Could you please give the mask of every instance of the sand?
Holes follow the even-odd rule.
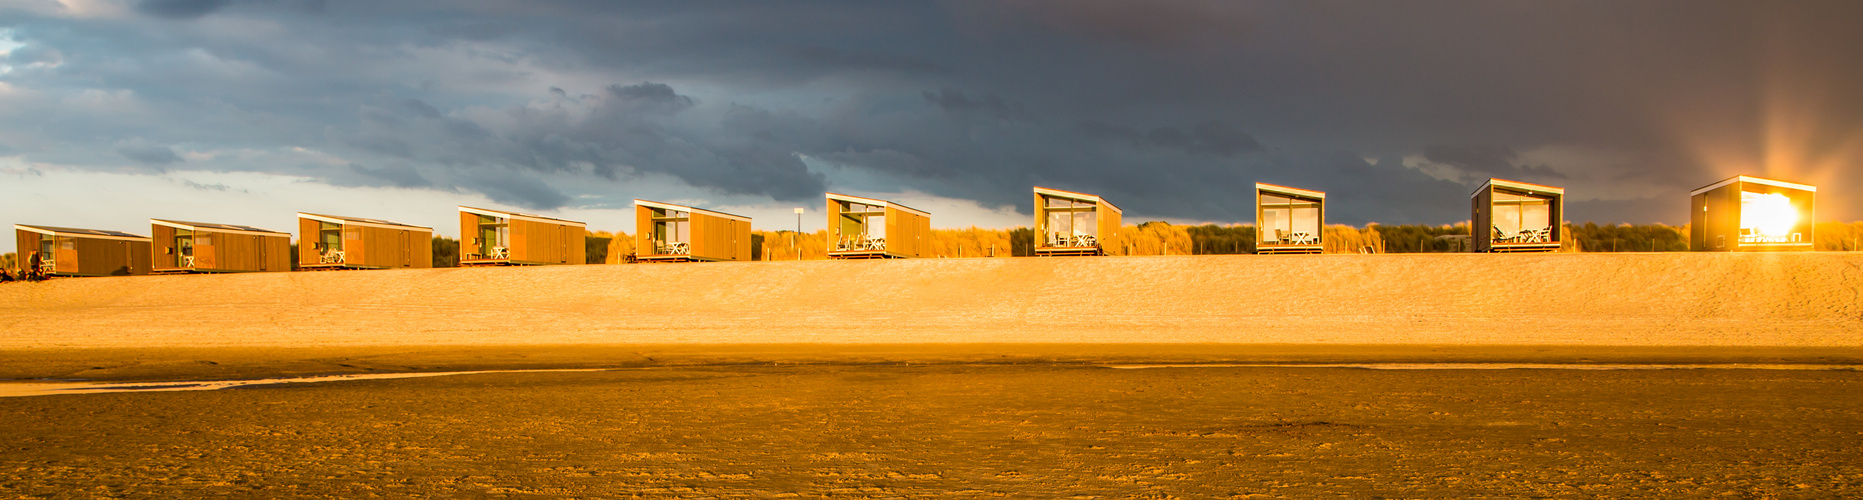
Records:
[[[1859,372],[1719,370],[1592,371],[1556,370],[1379,371],[1332,368],[1209,368],[1120,370],[1079,366],[931,366],[673,367],[586,373],[502,374],[272,386],[214,391],[24,397],[0,401],[0,497],[529,498],[1617,498],[1839,498],[1863,495],[1863,404]]]
[[[1460,254],[965,259],[773,262],[323,272],[70,279],[0,287],[0,349],[80,348],[716,344],[1174,343],[1697,346],[1863,346],[1863,255],[1840,253],[1746,254],[1665,253],[1494,255]]]

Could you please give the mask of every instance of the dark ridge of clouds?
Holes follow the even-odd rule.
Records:
[[[1423,158],[1431,162],[1452,166],[1469,176],[1464,181],[1473,183],[1485,178],[1501,178],[1513,180],[1550,179],[1568,179],[1567,175],[1547,165],[1532,165],[1520,162],[1520,154],[1511,147],[1488,145],[1462,146],[1433,145],[1423,148]]]
[[[812,199],[826,189],[823,177],[809,172],[798,156],[795,131],[809,127],[800,119],[739,105],[720,122],[709,123],[685,118],[682,114],[696,105],[693,99],[662,83],[606,86],[600,94],[571,98],[563,89],[551,88],[547,102],[473,114],[444,112],[421,100],[385,97],[357,111],[362,123],[353,131],[334,131],[332,138],[354,148],[398,159],[475,172],[462,187],[487,194],[500,201],[538,209],[560,208],[570,198],[542,182],[502,187],[484,179],[505,178],[485,172],[499,171],[511,174],[590,175],[612,180],[647,174],[666,174],[696,186],[730,194],[763,195],[782,202]],[[408,183],[417,182],[404,171],[399,177],[383,177],[387,173],[357,171],[371,177]]]
[[[211,13],[233,3],[233,0],[140,0],[135,7],[136,11],[143,14],[158,17],[176,19],[188,19],[197,18]]]
[[[116,152],[124,157],[146,165],[157,166],[183,162],[183,160],[169,146],[148,144],[126,144],[117,147]]]
[[[1078,132],[1090,140],[1119,142],[1133,147],[1177,148],[1192,153],[1228,156],[1261,150],[1262,146],[1253,137],[1219,121],[1207,121],[1191,127],[1189,132],[1170,126],[1157,127],[1143,133],[1128,127],[1109,124],[1093,120],[1084,120],[1077,125]]]

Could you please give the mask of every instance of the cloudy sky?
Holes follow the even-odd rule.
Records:
[[[589,221],[593,229],[632,231],[632,198],[686,203],[754,216],[760,229],[794,228],[793,207],[809,207],[803,228],[820,228],[823,191],[879,196],[928,210],[936,227],[1025,225],[1032,185],[1099,193],[1126,210],[1126,221],[1250,222],[1252,182],[1270,182],[1329,192],[1331,223],[1447,223],[1467,219],[1467,194],[1489,176],[1566,186],[1571,221],[1683,223],[1689,190],[1738,173],[1821,185],[1818,219],[1863,219],[1863,120],[1863,2],[1571,1],[1384,1],[991,0],[978,2],[485,0],[0,0],[0,217],[6,222],[147,231],[150,216],[292,229],[295,210],[394,219],[456,234],[454,204],[497,207]]]

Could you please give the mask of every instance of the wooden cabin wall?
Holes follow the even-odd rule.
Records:
[[[150,272],[151,245],[150,241],[135,241],[73,237],[57,238],[72,242],[72,248],[65,249],[62,241],[54,251],[57,262],[57,272],[85,276],[106,276],[145,275]]]
[[[344,238],[345,264],[354,266],[384,268],[431,267],[431,233],[426,231],[344,223],[341,228]]]
[[[728,218],[697,212],[690,212],[691,229],[692,233],[690,255],[698,259],[725,261],[736,261],[749,260],[749,223]]]
[[[28,270],[29,263],[29,259],[33,252],[39,251],[41,238],[45,236],[40,233],[20,229],[16,229],[16,253],[18,265],[20,270]]]
[[[511,242],[510,249],[510,261],[539,264],[585,264],[586,248],[584,241],[586,229],[578,226],[513,218],[509,220]]]
[[[482,257],[485,253],[477,242],[478,234],[478,214],[461,211],[459,215],[460,225],[460,248],[459,252],[462,260],[468,255],[478,255]]]
[[[195,248],[196,264],[194,269],[206,271],[247,272],[277,272],[290,270],[289,253],[290,237],[282,235],[265,235],[233,233],[210,230],[195,230]]]
[[[299,266],[319,264],[321,258],[316,248],[318,242],[322,221],[300,217],[298,217],[298,240],[300,245],[298,262]]]
[[[1101,248],[1115,248],[1123,245],[1119,236],[1122,225],[1122,213],[1111,208],[1103,200],[1096,205],[1099,230],[1098,238]]]
[[[919,258],[927,256],[930,239],[929,217],[901,210],[889,204],[886,211],[886,222],[887,226],[886,241],[888,252],[893,254],[908,257]]]
[[[152,269],[180,269],[175,242],[176,228],[158,224],[151,224],[152,258],[153,262]]]
[[[1489,186],[1471,197],[1471,238],[1473,242],[1473,251],[1478,252],[1487,252],[1493,249],[1494,226],[1492,201],[1493,197],[1493,187]]]
[[[648,206],[636,205],[635,245],[634,245],[636,256],[655,255],[653,228],[652,215],[654,209]]]

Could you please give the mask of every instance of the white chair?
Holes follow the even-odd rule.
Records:
[[[491,248],[491,252],[488,258],[495,259],[508,259],[508,248],[501,246],[496,246]]]

